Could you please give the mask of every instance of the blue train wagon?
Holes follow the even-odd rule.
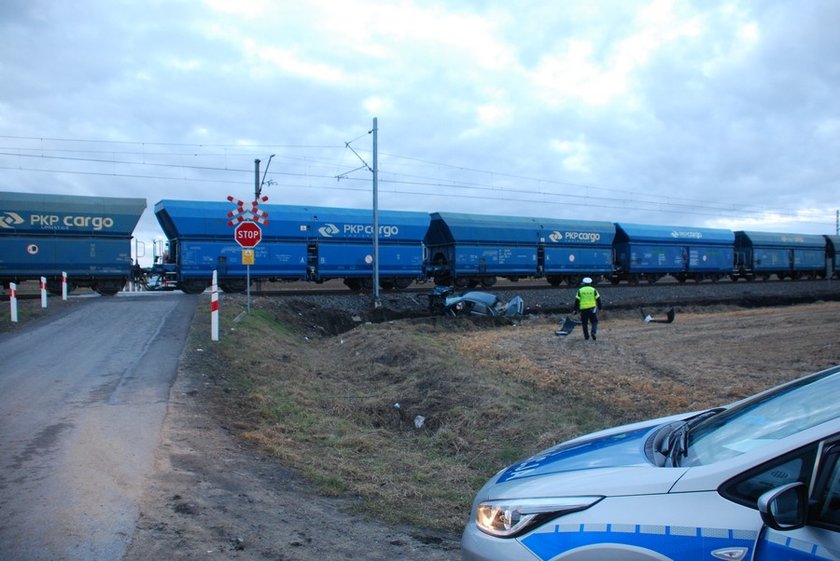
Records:
[[[123,288],[132,273],[131,242],[132,234],[146,206],[145,199],[0,192],[0,280],[6,288],[10,283],[47,278],[47,289],[54,294],[61,294],[62,273],[67,273],[68,287],[89,287],[103,295],[113,295]]]
[[[335,278],[342,278],[347,286],[356,289],[372,286],[373,264],[373,218],[370,210],[282,205],[261,205],[260,210],[268,213],[267,224],[262,225],[262,242],[254,248],[254,264],[249,267],[251,280],[323,282]],[[177,271],[179,289],[189,293],[200,293],[210,284],[213,270],[218,270],[220,288],[226,291],[240,292],[246,289],[248,272],[242,258],[242,248],[234,241],[234,234],[227,215],[233,208],[229,203],[164,200],[155,205],[155,214],[169,242],[169,254],[165,261]],[[425,213],[394,211],[379,211],[380,285],[385,288],[404,287],[422,276],[423,254],[422,238],[428,226],[429,215]]]
[[[579,285],[581,279],[587,276],[597,279],[611,276],[613,269],[614,254],[613,245],[616,231],[614,223],[595,221],[580,221],[538,218],[539,228],[540,251],[542,255],[538,254],[538,261],[542,267],[542,271],[550,284],[557,286],[563,282],[571,286]]]
[[[744,278],[748,280],[760,279],[766,280],[775,274],[780,281],[786,278],[792,279],[826,277],[826,238],[821,235],[761,232],[749,231],[735,231],[736,271],[732,279]]]
[[[826,247],[826,264],[827,262],[826,274],[827,278],[840,278],[840,235],[825,235],[827,244]]]
[[[564,280],[575,285],[583,276],[608,274],[612,268],[612,243],[614,228],[611,223],[570,221],[545,218],[502,216],[441,212],[433,213],[429,231],[425,239],[428,257],[426,272],[439,285],[472,286],[493,286],[498,276],[512,280],[543,277],[556,286]]]
[[[733,274],[734,252],[734,233],[729,230],[678,226],[662,226],[616,223],[615,254],[615,270],[611,280],[615,285],[623,279],[635,284],[642,280],[654,283],[668,274],[681,282],[691,279],[698,282],[709,279],[714,282]]]

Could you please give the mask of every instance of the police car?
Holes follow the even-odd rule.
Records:
[[[478,492],[462,540],[462,554],[464,561],[639,561],[748,560],[769,561],[840,560],[840,365],[785,384],[725,407],[629,425],[584,436],[556,446],[500,471]]]

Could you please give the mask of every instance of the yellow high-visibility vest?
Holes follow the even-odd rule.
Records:
[[[597,306],[597,299],[599,295],[596,289],[591,286],[582,286],[578,291],[576,297],[579,302],[579,309],[582,310],[594,308]]]

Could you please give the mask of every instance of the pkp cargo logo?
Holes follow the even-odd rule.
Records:
[[[671,237],[677,239],[701,239],[703,236],[702,232],[694,231],[681,231],[675,230],[671,232]]]
[[[339,229],[335,224],[329,223],[317,229],[321,236],[329,238],[339,233]]]
[[[571,242],[597,243],[602,238],[599,232],[584,232],[568,231],[564,232],[554,231],[549,236],[549,240],[554,243]]]
[[[340,233],[347,237],[359,238],[362,237],[372,237],[374,229],[372,225],[368,224],[344,224],[342,229],[331,223],[328,223],[318,229],[320,235],[327,238],[331,238]],[[391,238],[399,235],[400,231],[398,226],[390,225],[383,225],[378,228],[380,237]]]
[[[0,228],[5,228],[9,229],[24,223],[24,219],[16,213],[8,211],[0,215]]]

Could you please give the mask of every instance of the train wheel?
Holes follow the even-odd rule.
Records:
[[[247,291],[248,285],[246,279],[227,279],[224,283],[220,283],[220,287],[224,292],[229,293],[242,293]]]
[[[112,296],[118,293],[125,285],[125,279],[109,279],[105,280],[97,281],[93,288],[97,292],[102,295],[108,296]]]
[[[62,283],[60,279],[47,279],[47,289],[48,293],[54,296],[62,296]],[[69,284],[68,286],[68,293],[69,291]]]
[[[394,279],[394,284],[397,289],[402,290],[406,289],[410,287],[414,280],[415,279],[404,277],[399,277]]]
[[[179,283],[178,288],[183,292],[187,294],[202,294],[209,285],[208,281],[201,279],[192,279],[187,281],[183,281]]]
[[[580,284],[582,277],[578,275],[570,275],[566,277],[566,281],[569,286],[576,286]]]
[[[677,273],[679,274],[675,275],[676,280],[680,283],[682,283],[686,282],[687,278],[687,276],[683,273]]]
[[[482,287],[487,288],[491,287],[495,285],[497,280],[496,277],[483,277],[480,282],[481,282]]]
[[[345,278],[344,283],[349,289],[356,292],[360,291],[362,287],[360,281],[357,279]]]
[[[385,290],[393,290],[395,286],[393,279],[388,278],[390,279],[380,279],[379,283],[381,288]]]

